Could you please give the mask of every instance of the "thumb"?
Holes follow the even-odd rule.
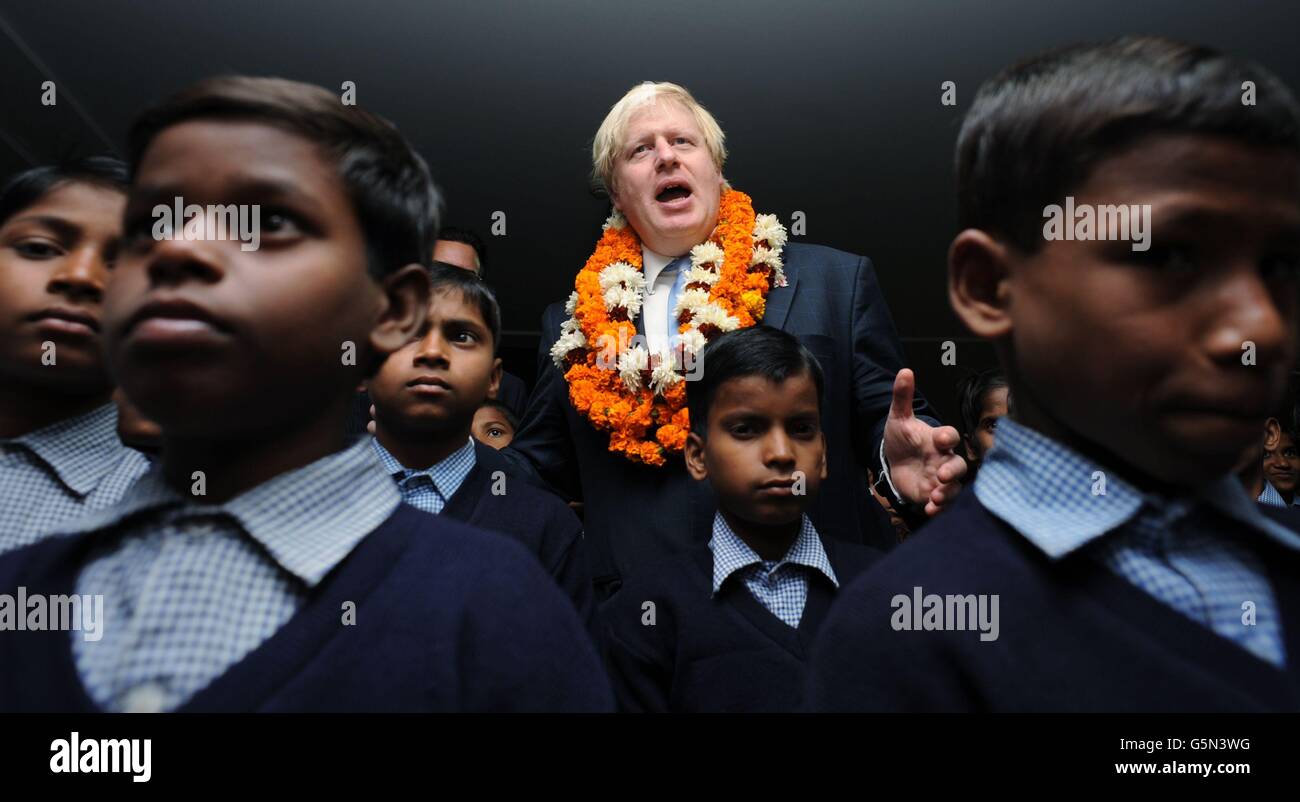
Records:
[[[904,368],[899,371],[895,379],[889,417],[893,419],[905,420],[913,418],[913,401],[915,384],[914,373],[909,369]]]

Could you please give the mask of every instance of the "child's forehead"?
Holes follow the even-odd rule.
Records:
[[[431,291],[429,309],[430,319],[471,319],[487,328],[487,323],[483,317],[482,311],[477,301],[465,290],[452,286],[434,286]]]
[[[172,177],[219,179],[223,181],[291,187],[307,182],[314,192],[317,184],[326,184],[338,191],[345,191],[335,161],[325,148],[306,136],[283,125],[256,119],[195,118],[179,121],[159,131],[143,151],[136,172],[138,183]]]
[[[816,404],[816,385],[809,371],[801,371],[778,380],[759,374],[730,377],[719,384],[714,394],[712,408],[716,411],[736,407],[759,408],[768,411],[780,411],[791,406],[804,406],[809,402]]]

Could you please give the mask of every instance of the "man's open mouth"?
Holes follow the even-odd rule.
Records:
[[[656,201],[662,203],[669,203],[690,197],[692,193],[688,185],[684,183],[674,182],[667,184],[660,189],[655,196]]]

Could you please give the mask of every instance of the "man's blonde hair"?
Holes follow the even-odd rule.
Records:
[[[653,82],[647,81],[635,86],[613,105],[598,129],[592,144],[593,178],[609,195],[613,193],[612,176],[632,117],[645,106],[667,101],[676,103],[692,115],[717,168],[721,172],[726,159],[725,134],[711,113],[696,101],[687,89],[679,85],[667,82]],[[724,188],[728,186],[724,178]]]

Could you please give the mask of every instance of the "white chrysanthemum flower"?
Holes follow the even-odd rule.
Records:
[[[636,346],[625,351],[619,355],[618,364],[620,377],[630,392],[637,393],[641,388],[641,380],[640,371],[647,369],[649,357],[648,353],[642,346]]]
[[[719,274],[703,267],[693,267],[687,272],[686,284],[694,283],[698,282],[707,284],[711,286],[717,282],[720,278]]]
[[[623,229],[626,224],[626,220],[618,210],[614,210],[603,224],[602,231],[607,230],[611,227],[617,229]]]
[[[611,311],[619,306],[626,309],[629,319],[634,318],[639,313],[642,301],[642,297],[640,291],[620,286],[613,286],[604,292],[603,299],[607,309]]]
[[[754,248],[751,260],[751,265],[766,264],[774,270],[780,269],[783,263],[779,254],[775,251],[760,246]]]
[[[571,317],[561,322],[560,330],[562,336],[570,333],[581,330],[581,323],[575,318]]]
[[[725,309],[712,302],[701,306],[695,310],[695,316],[692,321],[692,327],[696,328],[711,324],[723,332],[735,330],[739,327],[739,320],[727,313]]]
[[[684,290],[679,296],[676,305],[671,313],[675,321],[683,310],[689,310],[693,312],[703,305],[709,303],[709,295],[708,291],[699,289]]]
[[[671,351],[663,350],[658,353],[657,357],[658,361],[652,371],[650,381],[650,389],[655,393],[662,396],[666,390],[681,379],[675,368],[675,360]]]
[[[584,348],[586,344],[586,336],[579,330],[572,330],[561,335],[556,341],[550,350],[550,356],[557,366],[562,368],[564,359],[570,351],[576,348]]]
[[[725,259],[725,254],[722,248],[710,240],[706,240],[691,249],[691,264],[696,267],[706,264],[715,263],[720,267]]]
[[[617,285],[640,291],[644,286],[644,276],[641,271],[625,262],[613,262],[601,270],[599,274],[599,285],[603,291]]]
[[[571,316],[575,313],[579,298],[578,292],[576,290],[571,292],[566,301],[564,309],[566,315]]]
[[[703,334],[693,327],[680,335],[680,344],[690,353],[696,355],[700,354],[707,343],[707,341]]]
[[[775,215],[768,214],[756,215],[753,237],[755,241],[767,240],[772,248],[779,250],[784,247],[788,238],[787,231]]]
[[[773,287],[786,287],[788,284],[785,274],[781,266],[777,266],[773,272]]]

